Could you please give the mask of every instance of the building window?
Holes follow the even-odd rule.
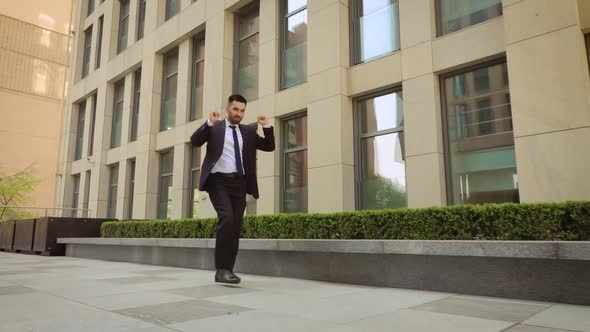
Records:
[[[126,209],[127,209],[127,219],[131,220],[133,217],[134,192],[135,173],[136,163],[135,159],[133,159],[128,161],[128,171],[129,177],[128,175],[127,191],[128,189],[127,195],[128,197]]]
[[[446,159],[449,202],[453,204],[470,203],[486,203],[519,202],[519,197],[510,101],[508,81],[505,79],[506,63],[497,63],[478,69],[466,71],[442,78],[445,111],[446,143]],[[468,86],[460,89],[469,92],[459,96],[454,91],[457,87],[455,78],[460,75],[464,77],[461,83]],[[482,92],[476,87],[485,79],[489,88]]]
[[[138,130],[138,124],[140,108],[140,103],[141,81],[141,74],[142,72],[140,67],[134,74],[134,83],[133,87],[134,89],[132,110],[131,115],[131,119],[130,124],[131,122],[130,135],[130,141],[134,141],[137,140]]]
[[[236,23],[237,32],[236,49],[236,59],[234,88],[237,93],[243,95],[248,101],[253,100],[258,98],[258,80],[259,58],[259,6],[250,7],[238,13]]]
[[[99,68],[101,63],[101,58],[102,42],[103,38],[104,20],[104,15],[99,17],[98,24],[98,38],[97,43],[96,64],[96,68]]]
[[[91,184],[91,171],[87,169],[85,178],[86,180],[83,203],[83,207],[82,214],[84,218],[90,217],[89,216],[88,210],[89,206],[90,186]]]
[[[95,6],[95,0],[88,0],[87,15],[88,16],[89,16],[94,12]]]
[[[189,197],[188,208],[188,214],[189,218],[198,218],[199,194],[200,168],[200,147],[191,146],[190,159],[190,184],[189,188],[190,192],[188,196]]]
[[[165,152],[160,153],[160,181],[158,197],[159,204],[158,205],[158,219],[169,219],[171,210],[172,199],[173,177],[173,149]]]
[[[357,64],[389,54],[400,49],[400,39],[399,0],[386,0],[382,1],[366,0],[354,0],[350,9],[352,21],[354,46],[353,63]]]
[[[112,119],[111,142],[111,148],[114,148],[120,146],[121,142],[122,118],[123,114],[124,89],[125,83],[123,78],[115,84],[114,102],[113,109]]]
[[[118,44],[117,53],[121,52],[127,48],[128,36],[129,13],[130,11],[130,0],[120,0],[120,10],[119,23]]]
[[[165,20],[168,20],[176,15],[180,12],[180,4],[181,0],[166,0]]]
[[[84,39],[83,63],[82,68],[82,78],[84,78],[88,75],[90,66],[91,47],[92,43],[92,26],[85,30]]]
[[[78,206],[79,200],[80,180],[80,174],[78,174],[73,176],[73,187],[72,208],[72,217],[75,218],[78,216]]]
[[[281,211],[286,213],[295,212],[307,212],[308,202],[308,166],[307,143],[307,118],[306,114],[287,119],[283,123],[283,144],[282,163],[283,167],[282,186],[282,202]]]
[[[481,0],[475,1],[453,0],[437,0],[438,25],[439,35],[443,35],[454,32],[502,15],[502,0]]]
[[[403,100],[401,91],[393,91],[363,98],[357,101],[355,105],[356,109],[355,116],[357,144],[357,208],[362,209],[402,208],[407,206],[406,189],[404,126]]]
[[[107,211],[107,218],[116,218],[117,193],[118,189],[119,164],[116,164],[110,167],[109,186],[108,200]]]
[[[193,40],[192,82],[191,83],[192,88],[191,95],[191,104],[190,121],[201,118],[203,114],[203,99],[204,77],[204,67],[205,45],[205,35],[204,33]]]
[[[176,49],[164,56],[164,78],[162,96],[162,108],[160,122],[160,131],[162,131],[174,128],[175,124],[177,90],[178,58],[178,50]]]
[[[139,0],[138,16],[137,29],[137,40],[141,40],[144,36],[145,25],[146,9],[146,1],[148,0]]]
[[[84,101],[79,104],[77,127],[76,135],[75,156],[75,160],[78,160],[82,158],[82,152],[84,132],[85,123],[85,119],[86,101]]]
[[[281,86],[283,89],[305,82],[307,77],[307,1],[303,0],[282,0],[282,9],[283,14],[282,17],[283,34],[281,39],[282,43],[282,54],[281,61],[282,65],[281,78]]]
[[[95,127],[96,117],[97,95],[95,94],[92,98],[92,102],[91,113],[89,139],[88,156],[92,156],[93,154],[94,143]]]

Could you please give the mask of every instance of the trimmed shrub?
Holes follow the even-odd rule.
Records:
[[[286,239],[399,239],[422,240],[547,240],[586,241],[590,240],[590,202],[567,201],[559,203],[458,205],[454,206],[411,209],[378,210],[347,212],[329,214],[323,213],[305,213],[246,216],[241,233],[241,238]],[[113,238],[214,238],[216,218],[202,219],[106,222],[102,224],[102,237]]]

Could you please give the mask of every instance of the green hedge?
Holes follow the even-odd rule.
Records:
[[[282,214],[258,216],[246,216],[241,234],[242,238],[315,239],[410,239],[433,240],[580,240],[590,241],[590,202],[562,202],[564,203],[462,205],[446,207],[435,207],[429,208],[362,211],[327,214],[312,213],[306,214]],[[185,219],[179,220],[130,221],[102,223],[102,236],[112,238],[213,238],[216,219]]]

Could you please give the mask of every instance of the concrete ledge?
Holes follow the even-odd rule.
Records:
[[[312,240],[290,239],[240,239],[240,249],[245,250],[299,251],[310,252],[356,253],[375,254],[443,255],[448,256],[492,257],[546,259],[590,260],[590,242],[542,241],[449,241],[409,240]],[[215,239],[187,239],[165,238],[63,238],[57,240],[60,244],[83,244],[106,245],[135,246],[178,247],[189,248],[215,248]]]
[[[590,288],[586,285],[590,277],[590,242],[498,241],[422,241],[390,240],[340,240],[242,239],[235,268],[237,272],[358,284],[438,291],[465,294],[590,305]],[[66,256],[213,270],[215,239],[138,239],[68,238],[57,241],[66,245]]]

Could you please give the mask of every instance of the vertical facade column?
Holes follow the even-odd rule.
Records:
[[[308,134],[308,212],[335,212],[355,209],[354,190],[354,161],[353,148],[354,144],[353,127],[352,100],[347,96],[347,69],[349,65],[349,10],[347,5],[339,1],[308,0],[308,52],[307,56],[309,93],[307,114]]]
[[[259,113],[264,114],[270,119],[270,123],[274,126],[276,149],[273,153],[259,151],[257,163],[259,192],[260,196],[256,204],[257,214],[272,214],[279,211],[280,197],[280,154],[281,146],[279,122],[275,119],[275,95],[278,90],[277,78],[279,77],[279,61],[277,49],[280,43],[278,35],[278,1],[272,0],[260,0],[259,53],[259,94],[258,105]]]
[[[97,213],[97,217],[106,217],[109,197],[108,193],[110,177],[110,165],[105,165],[107,153],[110,147],[110,142],[112,126],[112,119],[114,92],[114,85],[106,83],[98,89],[97,114],[95,128],[96,135],[94,143],[94,151],[93,156],[90,161],[92,165],[92,172],[99,181],[93,181],[93,186],[91,190],[91,203],[96,204],[94,209]],[[92,202],[94,197],[97,202]]]
[[[574,0],[555,2],[547,0],[525,0],[517,2],[504,2],[504,19],[507,56],[519,188],[521,202],[580,200],[590,200],[590,179],[588,175],[590,131],[590,81],[584,39],[581,29],[579,17],[580,3]]]
[[[178,84],[176,106],[175,127],[178,128],[185,126],[189,117],[190,98],[191,56],[191,50],[192,42],[190,38],[183,41],[178,47],[178,82],[187,82],[187,85],[182,84]],[[172,203],[172,211],[170,211],[171,219],[179,219],[183,217],[183,209],[187,200],[186,193],[187,182],[185,177],[186,173],[186,167],[188,167],[188,157],[186,153],[186,143],[181,143],[174,146],[173,182]],[[182,130],[178,130],[177,135],[184,135]]]
[[[432,48],[432,40],[436,38],[436,26],[434,2],[427,0],[400,0],[400,23],[402,67],[402,89],[404,113],[404,122],[407,204],[413,208],[446,205],[444,157],[444,148],[441,113],[439,77],[433,73]]]
[[[233,32],[233,14],[229,13],[226,14],[224,8],[224,2],[215,0],[200,0],[206,2],[206,29],[204,77],[203,106],[203,118],[207,119],[209,114],[214,111],[220,112],[224,112],[225,106],[224,100],[231,92],[231,88],[233,64],[233,50],[232,46]],[[206,192],[201,192],[199,206],[198,217],[204,218],[217,216]],[[206,149],[204,145],[201,151],[201,158],[204,158]]]

